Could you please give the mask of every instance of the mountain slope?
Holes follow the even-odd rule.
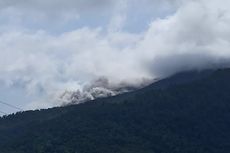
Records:
[[[5,153],[102,153],[178,153],[230,153],[230,97],[229,93],[230,89],[230,69],[221,69],[223,70],[196,72],[190,72],[176,75],[156,83],[137,91],[114,97],[100,99],[80,105],[36,111],[30,111],[4,117],[0,119],[0,152]]]

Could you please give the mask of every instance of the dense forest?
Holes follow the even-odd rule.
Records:
[[[230,69],[222,69],[220,70],[210,70],[198,72],[188,72],[177,74],[171,77],[164,79],[145,88],[129,93],[112,97],[99,99],[82,104],[43,110],[21,112],[0,118],[0,153],[230,153]]]

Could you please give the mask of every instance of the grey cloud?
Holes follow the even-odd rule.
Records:
[[[113,1],[111,0],[64,0],[66,1],[62,0],[10,0],[6,1],[1,1],[0,3],[0,7],[3,9],[8,7],[12,7],[24,9],[38,9],[53,10],[57,10],[68,9],[85,10],[85,9],[88,10],[96,8],[103,8],[111,6],[113,3]]]
[[[0,31],[4,31],[10,28],[11,26],[11,30],[23,28],[26,30],[33,30],[42,29],[51,32],[70,31],[75,29],[73,28],[88,27],[100,27],[107,28],[110,30],[118,30],[137,31],[137,32],[146,30],[149,23],[153,18],[157,18],[158,16],[163,17],[175,10],[174,6],[170,0],[143,0],[140,4],[140,1],[136,0],[115,0],[117,1],[109,0],[45,0],[8,0],[6,1],[0,1]],[[140,22],[139,20],[143,20]]]
[[[228,0],[223,0],[223,4],[218,0],[202,0],[186,1],[181,0],[176,2],[177,8],[172,14],[152,20],[147,29],[140,33],[131,33],[123,30],[107,31],[103,28],[80,28],[54,35],[42,30],[33,32],[28,32],[23,30],[13,31],[4,31],[0,36],[0,68],[0,80],[8,87],[13,87],[14,84],[23,84],[24,90],[31,96],[37,95],[38,99],[28,104],[28,108],[49,107],[62,104],[64,102],[81,102],[86,100],[104,96],[113,95],[131,88],[137,88],[141,85],[145,85],[155,78],[167,76],[182,70],[203,69],[208,68],[229,66],[228,62],[230,58],[230,6]],[[115,24],[122,25],[121,21],[115,21]],[[127,10],[120,10],[126,13]],[[97,80],[103,76],[104,78]],[[22,83],[14,83],[20,81]]]
[[[230,66],[229,58],[219,58],[215,56],[212,56],[208,54],[196,53],[194,54],[190,53],[187,53],[183,54],[176,54],[165,56],[159,57],[150,64],[149,63],[150,69],[152,69],[154,74],[158,74],[159,79],[160,78],[163,78],[174,74],[177,73],[185,71],[191,71],[195,70],[200,71],[207,69],[214,69],[221,68],[225,68]]]

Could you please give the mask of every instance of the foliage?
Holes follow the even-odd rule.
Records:
[[[152,85],[148,87],[138,91],[114,97],[100,99],[83,104],[71,106],[42,110],[23,112],[4,117],[0,119],[0,152],[3,153],[230,153],[230,97],[229,93],[230,89],[230,69],[225,69],[216,71],[202,77],[182,83],[172,85],[164,86],[164,88],[156,88]]]

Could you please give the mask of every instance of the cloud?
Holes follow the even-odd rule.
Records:
[[[86,26],[94,26],[100,27],[99,23],[108,22],[110,16],[116,5],[115,1],[107,0],[65,0],[67,1],[59,0],[11,0],[7,1],[0,1],[0,32],[8,30],[9,31],[21,29],[33,31],[40,29],[48,31],[54,33],[61,33],[64,31],[68,31],[75,30],[77,26],[78,28]],[[97,18],[95,21],[95,17]]]
[[[105,25],[97,27],[83,27],[74,29],[67,32],[64,31],[57,34],[53,34],[46,30],[31,30],[20,28],[13,30],[8,30],[0,32],[0,79],[6,87],[10,89],[18,87],[26,91],[28,97],[37,97],[31,103],[27,103],[27,108],[49,107],[70,102],[81,102],[87,99],[93,99],[99,96],[113,95],[119,93],[120,89],[125,90],[149,83],[149,81],[157,77],[165,77],[177,72],[185,70],[200,69],[223,66],[228,66],[228,61],[230,57],[230,9],[227,0],[223,0],[223,4],[216,0],[175,1],[173,4],[168,1],[164,1],[165,5],[173,5],[174,10],[167,6],[164,10],[172,14],[165,14],[153,19],[144,31],[134,33],[125,30],[125,26],[130,22],[130,11],[135,13],[135,10],[131,11],[131,5],[137,2],[128,0],[121,3],[115,3],[124,6],[117,8],[118,12],[112,11],[110,21]],[[5,7],[12,5],[19,7],[27,7],[32,4],[0,4]],[[45,2],[39,1],[41,6],[51,7],[51,0],[50,5]],[[71,6],[78,3],[80,5],[82,1],[69,1]],[[142,3],[151,4],[154,3],[147,0]],[[98,78],[106,78],[98,82]]]
[[[139,73],[138,69],[138,65],[136,66],[135,61],[127,60],[129,58],[130,54],[125,53],[124,39],[130,48],[134,43],[140,39],[140,38],[134,34],[113,34],[105,36],[102,33],[100,29],[92,29],[84,28],[57,36],[53,36],[41,31],[34,33],[15,32],[3,34],[0,37],[1,41],[0,46],[2,60],[0,62],[0,79],[4,81],[7,86],[23,86],[29,95],[43,94],[52,96],[65,91],[66,90],[83,90],[83,87],[91,80],[103,76],[112,80],[114,84],[119,82],[142,78],[144,74]]]
[[[86,9],[87,10],[95,9],[99,8],[103,8],[108,7],[113,5],[115,3],[111,0],[64,0],[66,1],[60,0],[10,0],[6,1],[2,1],[0,2],[0,6],[3,10],[5,8],[12,7],[22,9],[40,10],[58,11],[63,10],[67,10],[72,9],[81,11]]]
[[[145,48],[144,50],[152,49],[152,59],[154,67],[153,72],[157,69],[157,71],[164,71],[161,66],[171,68],[172,70],[167,69],[168,72],[172,72],[179,71],[187,69],[203,68],[209,65],[216,65],[226,63],[226,59],[229,59],[230,52],[229,51],[229,42],[230,38],[228,24],[229,26],[229,19],[230,12],[229,8],[224,5],[218,3],[215,0],[211,1],[202,0],[200,1],[194,1],[188,2],[183,4],[174,15],[170,16],[165,19],[160,19],[152,23],[149,29],[141,46]]]
[[[94,28],[101,27],[105,28],[109,27],[109,30],[114,30],[125,29],[131,31],[142,31],[148,27],[146,26],[151,19],[160,16],[164,16],[174,10],[174,5],[169,4],[175,4],[168,0],[164,0],[160,1],[156,0],[144,0],[140,3],[139,1],[135,0],[119,0],[115,1],[109,0],[65,0],[67,1],[59,0],[10,0],[6,1],[0,1],[0,32],[8,30],[9,31],[21,29],[35,31],[39,29],[54,33],[61,33],[64,31],[72,31],[81,28],[87,27]],[[139,18],[143,18],[142,22],[139,22]]]

